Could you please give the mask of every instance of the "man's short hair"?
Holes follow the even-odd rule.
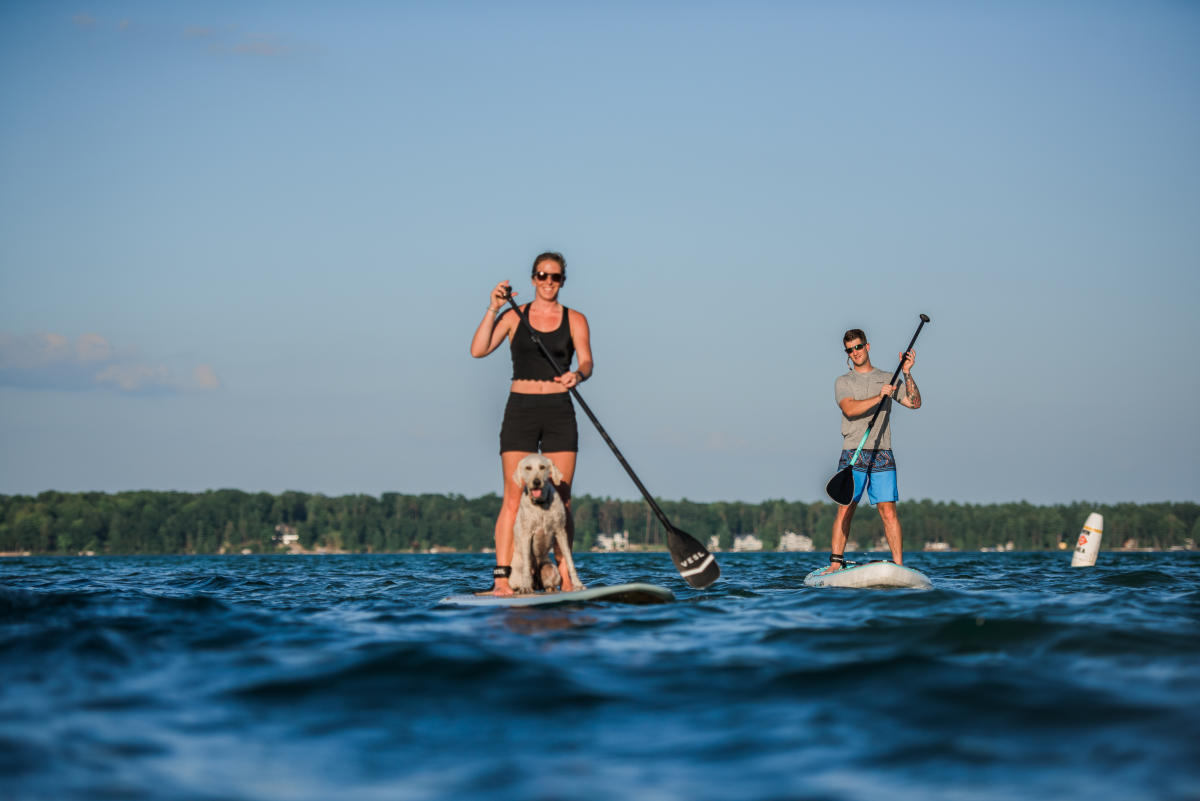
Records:
[[[868,341],[865,333],[863,330],[855,328],[856,329],[850,329],[846,331],[843,337],[843,345],[855,339],[859,339],[865,343]]]

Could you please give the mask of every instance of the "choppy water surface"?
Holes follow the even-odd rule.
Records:
[[[931,592],[805,589],[801,578],[822,561],[817,554],[722,554],[723,580],[706,591],[690,590],[662,554],[579,556],[580,575],[591,585],[643,580],[671,586],[680,600],[655,608],[601,605],[515,610],[438,608],[438,598],[490,584],[487,556],[29,558],[0,560],[0,798],[5,799],[664,799],[1200,799],[1200,554],[1101,554],[1098,568],[1071,570],[1068,554],[913,554],[908,560],[936,583]]]

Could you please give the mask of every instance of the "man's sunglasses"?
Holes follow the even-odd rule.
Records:
[[[846,354],[851,354],[852,352],[860,350],[865,347],[867,343],[861,343],[854,346],[844,348]]]
[[[547,279],[553,282],[553,283],[562,284],[564,280],[564,276],[563,273],[550,273],[542,271],[538,271],[533,274],[537,281],[546,281]]]

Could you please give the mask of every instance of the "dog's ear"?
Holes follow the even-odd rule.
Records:
[[[512,476],[512,480],[519,485],[523,485],[521,474],[521,466],[519,462]]]
[[[557,483],[561,483],[563,479],[563,475],[557,466],[552,460],[548,460],[550,469],[551,478]]]

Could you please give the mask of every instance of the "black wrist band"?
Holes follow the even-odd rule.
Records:
[[[493,569],[493,578],[508,578],[511,574],[511,566],[505,565],[503,566],[495,566]]]

